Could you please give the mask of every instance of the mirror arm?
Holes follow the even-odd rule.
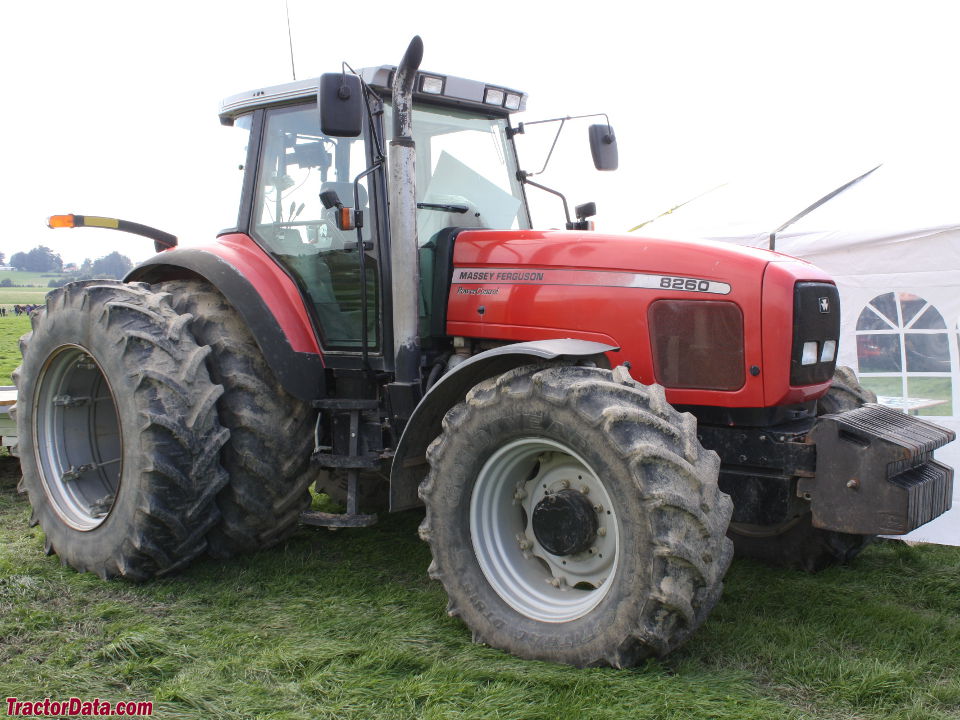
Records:
[[[363,213],[359,208],[359,183],[362,179],[371,174],[381,167],[382,163],[378,161],[354,178],[354,211],[356,219],[357,245],[359,266],[361,311],[361,347],[362,365],[365,371],[372,371],[369,364],[368,335],[368,306],[366,266],[365,260],[366,251],[373,249],[373,241],[364,242],[362,230],[363,220]],[[351,249],[344,246],[345,250]]]
[[[528,174],[530,175],[538,175],[543,173],[546,169],[551,158],[567,118],[559,119],[560,124],[544,164],[540,171],[533,173]],[[569,214],[566,215],[569,221]]]
[[[556,196],[562,200],[565,216],[566,225],[567,229],[574,229],[570,217],[567,200],[563,194],[558,191],[545,186],[536,182],[529,180],[529,174],[522,170],[518,172],[518,179],[523,183],[531,185]]]

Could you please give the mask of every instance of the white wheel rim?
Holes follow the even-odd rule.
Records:
[[[526,617],[543,622],[560,623],[583,617],[596,607],[610,591],[620,551],[617,515],[609,494],[598,476],[582,458],[565,445],[549,439],[532,437],[515,440],[497,450],[486,462],[476,478],[470,505],[470,531],[473,548],[482,572],[496,593],[512,608]],[[563,489],[583,490],[597,513],[599,530],[589,550],[568,556],[551,555],[537,540],[531,524],[532,509],[547,495]]]
[[[122,441],[117,410],[112,391],[101,368],[87,351],[78,346],[66,345],[55,350],[48,358],[38,377],[34,401],[33,442],[43,488],[52,508],[65,524],[76,530],[87,531],[97,528],[105,521],[113,507],[119,487],[122,467]]]

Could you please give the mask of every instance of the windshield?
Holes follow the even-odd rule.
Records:
[[[506,136],[507,120],[502,118],[479,117],[475,114],[450,108],[420,106],[413,109],[413,138],[416,144],[417,200],[419,204],[432,206],[419,209],[417,217],[419,245],[424,245],[439,231],[447,227],[479,227],[493,229],[528,229],[530,224],[517,173],[516,159]],[[385,127],[393,127],[389,106],[386,110]]]

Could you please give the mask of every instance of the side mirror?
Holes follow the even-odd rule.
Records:
[[[588,202],[575,207],[575,213],[577,218],[582,221],[594,216],[597,214],[596,203],[594,202]]]
[[[357,137],[362,133],[363,111],[363,98],[361,82],[359,76],[343,73],[328,73],[321,76],[317,99],[319,108],[321,132],[327,136],[338,137]]]
[[[597,124],[589,126],[589,140],[595,168],[602,171],[611,171],[618,169],[618,155],[616,139],[612,126],[605,124]]]

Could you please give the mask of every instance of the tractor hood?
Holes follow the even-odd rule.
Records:
[[[586,269],[675,274],[681,269],[684,276],[702,276],[721,281],[733,275],[744,278],[760,277],[767,263],[780,261],[803,262],[776,252],[712,241],[690,241],[657,239],[631,235],[617,235],[592,232],[544,231],[467,231],[457,237],[455,266],[474,264],[503,265],[517,264],[582,270]]]
[[[799,282],[833,286],[831,278],[811,264],[774,252],[713,242],[690,242],[588,232],[463,230],[456,238],[446,321],[448,335],[511,341],[571,338],[600,342],[622,348],[610,363],[630,362],[633,376],[642,382],[668,385],[668,399],[675,403],[757,407],[805,402],[825,392],[830,383],[812,382],[805,386],[792,386],[789,375],[795,295]],[[734,324],[737,346],[721,359],[731,366],[731,381],[722,387],[692,389],[674,388],[654,371],[650,327],[657,312],[665,307],[660,301],[698,302]],[[714,320],[705,317],[702,322],[714,326]]]

